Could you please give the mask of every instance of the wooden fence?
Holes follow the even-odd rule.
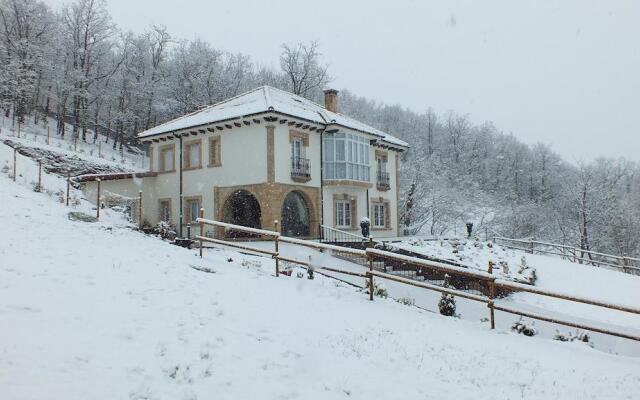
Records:
[[[524,251],[533,254],[543,254],[556,255],[573,262],[607,268],[621,272],[636,275],[640,275],[640,259],[626,256],[620,256],[608,254],[587,250],[565,245],[532,240],[515,239],[496,236],[494,242],[508,248]]]
[[[275,260],[275,277],[280,275],[280,261],[297,264],[304,268],[320,272],[324,271],[365,278],[367,282],[369,299],[373,301],[375,284],[374,278],[387,280],[442,293],[486,304],[488,309],[490,328],[495,329],[495,311],[499,311],[548,322],[632,340],[640,342],[640,336],[535,313],[529,312],[495,303],[504,293],[523,292],[619,311],[640,315],[640,308],[630,307],[572,295],[546,290],[532,286],[499,279],[492,273],[494,264],[490,261],[487,271],[478,271],[398,254],[370,247],[364,250],[344,247],[283,236],[278,231],[278,222],[274,223],[275,231],[245,227],[202,218],[204,210],[200,210],[200,216],[197,220],[201,233],[195,237],[199,244],[199,253],[202,258],[205,243],[213,243],[269,256]],[[368,269],[361,273],[342,269],[311,265],[306,261],[283,256],[280,252],[280,243],[288,243],[321,250],[329,250],[368,258]],[[385,261],[399,262],[408,268],[413,268],[417,272],[426,270],[433,275],[444,274],[455,277],[465,276],[467,282],[472,281],[472,285],[467,284],[465,289],[454,287],[445,287],[392,274],[386,271]],[[214,226],[246,232],[274,242],[274,249],[270,250],[248,246],[246,242],[239,243],[225,240],[211,238],[204,235],[205,225]],[[480,287],[487,290],[474,290],[472,286]]]

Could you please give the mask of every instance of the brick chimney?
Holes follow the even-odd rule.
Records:
[[[324,89],[325,101],[325,109],[332,112],[338,112],[338,90],[332,89],[326,89],[325,91]]]

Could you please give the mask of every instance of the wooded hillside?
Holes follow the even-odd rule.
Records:
[[[291,91],[317,101],[321,100],[321,90],[331,81],[317,43],[283,45],[279,71],[259,66],[247,55],[219,51],[215,45],[198,39],[189,41],[173,37],[165,27],[152,26],[140,35],[115,27],[102,0],[78,0],[56,11],[36,0],[0,0],[0,104],[4,117],[16,123],[44,123],[43,114],[60,120],[56,134],[71,135],[85,141],[105,140],[114,147],[128,143],[135,145],[135,134],[170,119],[265,84]],[[603,159],[587,163],[566,162],[546,144],[527,145],[510,134],[504,134],[490,122],[475,126],[467,116],[454,112],[438,115],[426,103],[421,113],[364,99],[343,89],[340,94],[340,108],[342,112],[388,132],[410,143],[412,147],[402,158],[402,219],[405,232],[439,235],[462,231],[465,222],[471,221],[479,231],[518,237],[530,236],[615,254],[640,256],[640,167],[631,161]],[[73,132],[66,132],[64,121],[73,126]]]

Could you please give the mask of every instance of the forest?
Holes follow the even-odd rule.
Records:
[[[185,40],[175,37],[164,26],[150,26],[142,33],[134,33],[114,25],[103,0],[77,0],[56,10],[38,0],[0,0],[0,107],[5,118],[19,124],[45,124],[44,115],[59,121],[53,132],[62,137],[70,135],[78,140],[109,143],[113,148],[138,147],[135,134],[165,121],[234,96],[261,85],[269,85],[290,91],[318,102],[322,101],[322,90],[331,84],[332,77],[318,42],[282,44],[279,68],[261,66],[248,55],[219,50],[216,45],[199,39]],[[381,103],[361,97],[345,88],[340,91],[340,111],[407,141],[412,147],[402,155],[400,219],[404,234],[436,236],[463,234],[465,223],[472,222],[479,235],[500,235],[519,238],[535,238],[618,255],[640,256],[640,165],[627,159],[565,160],[544,143],[526,144],[514,134],[503,132],[491,122],[476,124],[465,114],[454,110],[438,115],[428,103],[419,111]]]

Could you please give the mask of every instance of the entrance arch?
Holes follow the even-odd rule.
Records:
[[[223,207],[223,222],[254,228],[261,228],[261,209],[258,201],[253,194],[246,190],[241,189],[232,193],[226,200]],[[253,235],[248,233],[239,231],[229,230],[225,233],[227,237],[248,237]]]
[[[308,203],[303,194],[297,191],[292,191],[287,194],[284,200],[282,208],[281,217],[282,224],[281,229],[282,234],[286,236],[310,236],[310,215]]]

